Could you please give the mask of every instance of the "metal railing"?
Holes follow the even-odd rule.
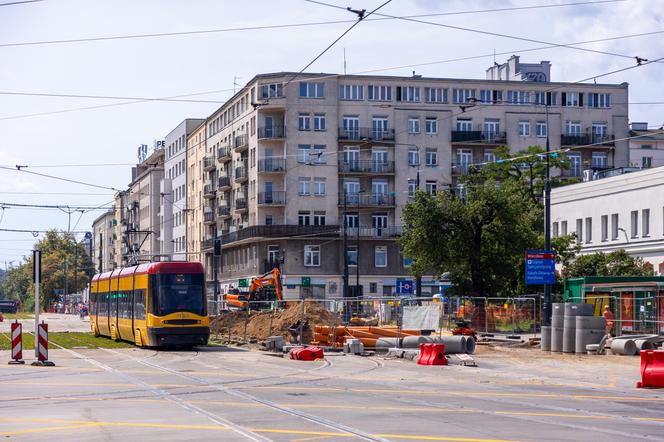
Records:
[[[362,127],[358,128],[346,128],[340,127],[338,133],[338,138],[341,140],[358,140],[389,141],[395,141],[395,134],[394,129],[378,129]]]
[[[339,235],[340,230],[340,226],[336,225],[314,226],[284,225],[254,225],[232,232],[225,233],[219,236],[223,244],[226,244],[246,239],[267,237],[268,238],[285,238],[297,236],[311,236],[334,237]]]
[[[246,134],[243,134],[235,136],[233,145],[235,151],[239,151],[243,150],[248,147],[248,137]]]
[[[455,175],[468,175],[472,169],[472,165],[469,163],[464,162],[458,163],[458,162],[452,164],[452,174]]]
[[[591,139],[590,135],[582,134],[562,134],[561,137],[561,145],[566,146],[571,146],[591,144]]]
[[[204,170],[207,170],[212,169],[216,167],[214,155],[208,155],[203,158],[203,166]]]
[[[502,144],[506,143],[506,132],[482,131],[452,131],[451,136],[451,141],[454,142],[482,143],[493,144]]]
[[[348,237],[353,238],[359,235],[362,238],[392,238],[397,237],[401,235],[403,231],[403,226],[373,227],[366,227],[362,226],[358,228],[356,227],[347,227],[346,230]]]
[[[235,201],[235,209],[238,210],[243,210],[248,208],[248,202],[246,198],[236,198]]]
[[[223,217],[225,217],[230,216],[231,212],[231,207],[227,205],[220,205],[217,210],[217,212],[218,216]]]
[[[215,215],[214,211],[207,211],[205,212],[204,213],[204,222],[214,222],[215,220]]]
[[[597,134],[593,133],[591,136],[592,140],[592,144],[613,145],[615,144],[615,137],[614,135],[602,134]]]
[[[339,169],[339,173],[357,173],[386,174],[391,174],[395,172],[394,161],[378,161],[368,160],[346,161],[341,160],[338,164]]]
[[[258,164],[258,172],[285,172],[286,168],[286,160],[282,158],[262,158],[264,159],[259,159]]]
[[[214,195],[215,193],[215,189],[212,183],[207,183],[209,184],[205,184],[203,190],[204,195]]]
[[[232,153],[231,146],[229,145],[224,145],[226,146],[222,146],[217,149],[217,158],[218,160],[223,162],[232,159]]]
[[[257,133],[259,139],[281,139],[286,137],[286,131],[284,125],[273,125],[271,126],[259,127]]]
[[[246,179],[248,175],[247,174],[247,168],[244,166],[240,166],[235,168],[234,173],[234,177],[235,181]]]
[[[374,206],[378,207],[387,206],[394,206],[395,202],[395,195],[379,193],[371,193],[367,194],[363,193],[352,193],[350,194],[345,194],[345,202],[343,193],[339,198],[339,206],[344,204],[351,206],[355,205],[364,206]]]
[[[286,204],[286,191],[272,191],[270,192],[258,192],[258,205],[282,205]]]
[[[218,188],[222,189],[223,188],[229,187],[231,186],[231,182],[230,177],[226,176],[219,176],[218,179],[217,184]]]

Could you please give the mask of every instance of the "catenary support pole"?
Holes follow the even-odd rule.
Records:
[[[35,303],[35,322],[34,343],[35,357],[38,358],[39,350],[39,324],[40,302],[41,258],[41,250],[33,250],[33,275]]]
[[[550,145],[548,109],[549,103],[548,95],[545,99],[546,104],[545,108],[546,116],[546,170],[544,194],[544,222],[545,250],[551,251],[551,233],[550,229],[551,223],[551,209],[550,204],[551,192],[550,169]],[[552,306],[552,300],[551,285],[545,283],[544,288],[543,311],[542,326],[551,326]]]

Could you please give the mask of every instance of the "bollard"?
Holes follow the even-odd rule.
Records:
[[[38,327],[39,333],[37,341],[38,341],[38,360],[32,363],[31,365],[36,366],[56,366],[53,362],[48,360],[48,324],[42,322]]]
[[[17,320],[11,324],[11,354],[12,360],[7,363],[11,364],[23,364],[25,363],[22,358],[22,324]]]

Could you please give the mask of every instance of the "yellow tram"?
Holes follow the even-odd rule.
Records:
[[[133,342],[138,346],[148,346],[153,347],[175,345],[187,346],[206,345],[209,337],[209,319],[207,315],[207,307],[204,270],[202,264],[195,262],[157,262],[119,269],[95,275],[92,280],[90,294],[90,321],[92,333],[96,336],[103,335],[115,340],[123,340]]]

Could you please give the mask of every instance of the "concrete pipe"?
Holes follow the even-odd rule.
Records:
[[[415,349],[419,349],[419,345],[422,343],[433,343],[433,337],[429,336],[407,336],[402,339],[402,348]],[[384,339],[392,339],[390,338],[381,338]],[[397,338],[392,338],[395,339]]]
[[[637,352],[643,350],[653,350],[656,348],[655,347],[654,343],[648,340],[644,339],[638,339],[634,341],[637,348]]]
[[[378,350],[386,350],[390,348],[400,347],[400,342],[401,340],[397,338],[390,338],[384,337],[386,338],[380,338],[376,340],[375,348]]]
[[[550,346],[552,352],[563,352],[563,336],[564,328],[560,327],[552,326],[551,329],[551,348]]]
[[[564,316],[564,309],[565,303],[553,303],[552,306],[552,317],[560,316],[560,317]]]
[[[621,339],[619,340],[613,340],[610,347],[613,354],[621,355],[625,355],[632,356],[637,354],[638,350],[634,340],[628,339]]]
[[[541,329],[541,350],[544,351],[551,351],[551,327],[549,326],[542,326]]]
[[[599,344],[605,333],[605,327],[606,321],[604,317],[586,316],[576,316],[575,343],[575,353],[580,354],[587,354],[587,346],[590,344]]]
[[[564,306],[563,337],[563,347],[562,349],[563,353],[574,353],[576,350],[575,340],[576,342],[576,317],[579,316],[588,311],[587,304],[569,303]]]
[[[557,317],[552,317],[552,323],[551,321],[552,327],[563,328],[564,326],[564,316],[555,316]]]
[[[471,337],[467,337],[466,340],[466,353],[471,354],[473,354],[476,348],[476,344],[475,339]]]
[[[445,346],[445,350],[446,354],[466,353],[468,352],[469,344],[467,344],[467,340],[473,340],[473,346],[474,344],[474,340],[468,337],[456,335],[458,336],[440,336],[430,337],[433,339],[433,343],[443,343]]]

